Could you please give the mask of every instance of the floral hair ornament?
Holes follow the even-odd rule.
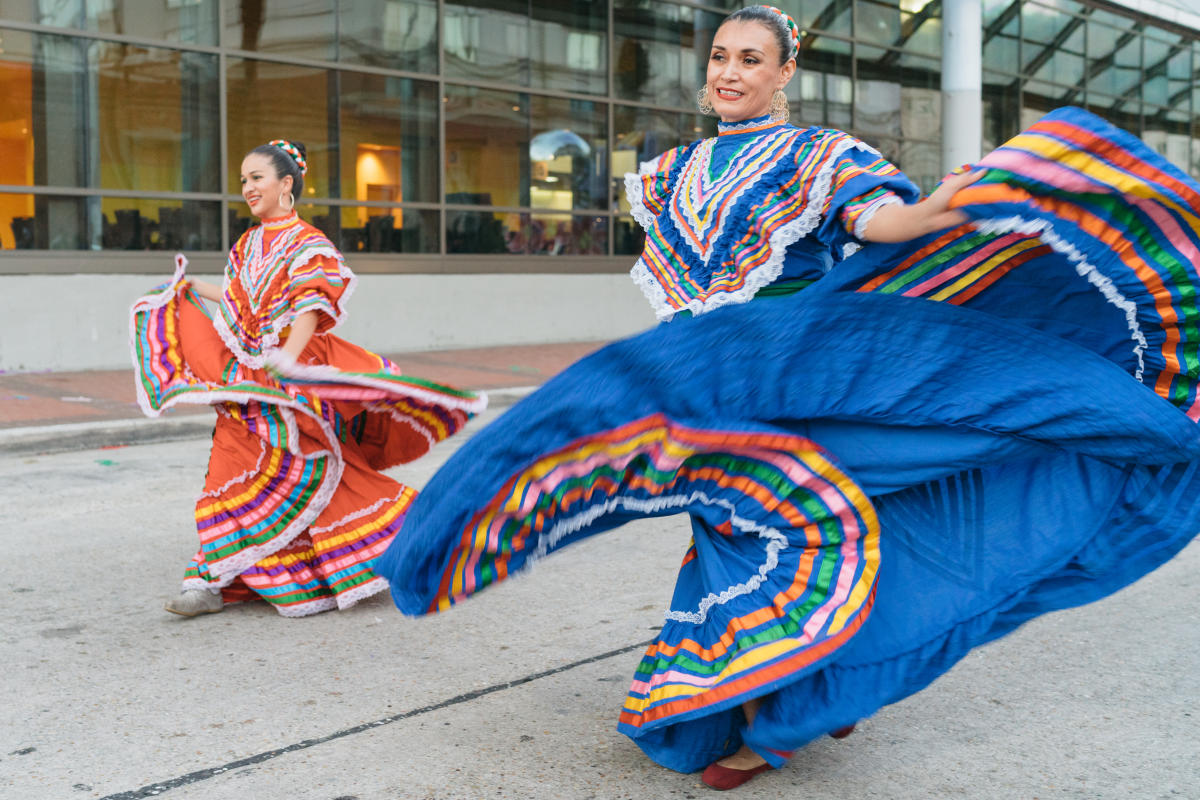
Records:
[[[289,141],[280,139],[271,140],[268,144],[278,147],[288,154],[296,163],[299,167],[301,176],[305,176],[307,169],[306,160],[299,149]]]
[[[796,58],[799,48],[799,29],[793,18],[788,14],[782,10],[776,7],[768,5],[762,7],[780,16],[784,21],[788,31],[792,47],[791,48],[790,58]]]

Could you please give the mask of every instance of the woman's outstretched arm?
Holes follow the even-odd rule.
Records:
[[[963,212],[949,208],[949,202],[956,192],[976,181],[981,175],[977,172],[969,172],[947,178],[936,191],[927,198],[914,204],[908,205],[897,203],[881,207],[867,223],[863,238],[873,242],[901,242],[911,240],[932,232],[963,224],[969,218]]]

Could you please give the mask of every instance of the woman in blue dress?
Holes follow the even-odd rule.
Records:
[[[390,579],[394,600],[407,614],[442,610],[559,548],[637,517],[689,513],[693,532],[662,629],[638,666],[618,724],[655,761],[726,789],[783,764],[794,750],[824,733],[844,734],[858,720],[921,689],[970,651],[1038,614],[1103,598],[1168,560],[1200,530],[1200,309],[1200,187],[1129,135],[1076,108],[1054,112],[922,201],[914,185],[869,146],[839,131],[788,126],[782,89],[796,70],[797,29],[790,16],[758,5],[730,15],[715,34],[701,105],[721,116],[718,136],[669,151],[625,179],[634,215],[648,236],[632,275],[665,324],[595,353],[567,370],[476,436],[429,482],[376,570]]]

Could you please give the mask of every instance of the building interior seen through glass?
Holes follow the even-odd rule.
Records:
[[[715,122],[695,107],[715,29],[736,3],[651,0],[219,0],[5,0],[0,7],[0,259],[24,250],[223,250],[254,222],[239,195],[240,158],[256,145],[281,136],[305,143],[309,169],[298,211],[348,253],[393,254],[387,263],[401,265],[408,256],[630,256],[643,242],[625,198],[623,176],[666,149],[715,133]],[[983,0],[983,150],[993,148],[1044,113],[1062,105],[1082,105],[1136,134],[1183,169],[1200,176],[1200,32],[1094,0]],[[802,28],[797,76],[787,88],[793,124],[843,128],[878,148],[928,192],[941,177],[941,0],[779,0]]]

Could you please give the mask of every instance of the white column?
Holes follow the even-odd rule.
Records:
[[[945,173],[965,163],[977,161],[981,155],[982,127],[982,17],[981,0],[942,0],[942,118],[943,122],[942,163]]]

